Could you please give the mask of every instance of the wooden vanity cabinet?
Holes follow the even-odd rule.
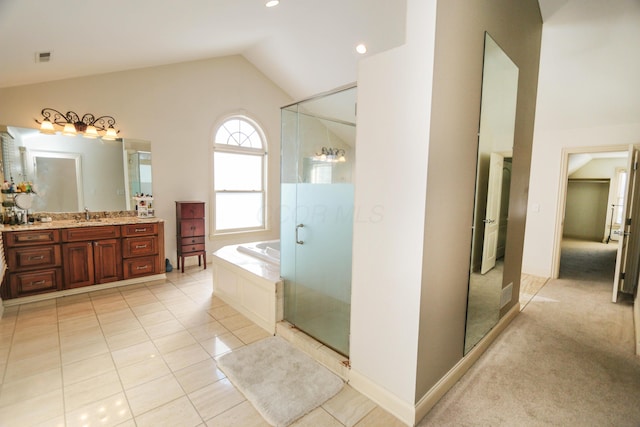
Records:
[[[3,300],[57,291],[144,277],[164,273],[164,222],[156,222],[113,225],[103,225],[35,230],[11,230],[2,232],[7,269],[0,291]]]
[[[60,234],[58,230],[41,230],[37,231],[23,231],[4,234],[4,246],[7,269],[2,296],[6,298],[23,297],[62,289],[62,278],[60,242]]]
[[[64,265],[64,288],[67,289],[117,281],[123,279],[120,234],[120,226],[100,226],[98,227],[68,228],[62,230],[62,238],[64,242],[62,246]]]
[[[204,262],[204,268],[206,269],[205,227],[205,203],[197,201],[176,201],[177,261],[177,266],[184,273],[184,258],[190,256],[198,256],[198,262],[201,266],[201,255]]]
[[[144,276],[152,274],[157,274],[164,271],[160,254],[163,250],[164,240],[159,238],[159,234],[162,224],[158,223],[151,223],[147,224],[139,224],[122,226],[122,238],[123,264],[124,278],[127,279]]]

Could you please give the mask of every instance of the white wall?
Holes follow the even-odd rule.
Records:
[[[199,61],[9,88],[0,89],[0,124],[28,127],[38,127],[34,120],[39,117],[42,108],[49,107],[64,111],[73,110],[79,113],[107,114],[115,117],[122,138],[133,138],[151,141],[153,174],[154,204],[157,216],[166,220],[165,230],[166,256],[176,263],[175,226],[175,200],[203,200],[211,208],[210,182],[212,177],[211,162],[211,150],[214,127],[223,116],[234,113],[245,113],[263,127],[268,141],[269,157],[269,204],[268,213],[271,219],[271,231],[216,239],[207,241],[208,252],[232,242],[277,238],[279,234],[279,191],[280,107],[292,101],[285,93],[240,55],[222,58]],[[188,262],[197,262],[193,256]]]
[[[401,409],[413,408],[415,390],[422,253],[431,91],[433,65],[436,1],[408,0],[407,45],[369,58],[360,63],[358,79],[358,125],[356,151],[357,163],[355,175],[355,206],[358,213],[354,225],[351,340],[350,354],[352,373],[357,378],[361,375],[396,398]],[[377,211],[383,213],[380,217],[370,215]]]
[[[523,273],[544,277],[553,277],[553,267],[554,246],[556,239],[556,223],[561,220],[562,213],[558,212],[559,204],[559,192],[562,184],[561,179],[562,153],[563,149],[610,146],[615,147],[640,143],[640,123],[615,126],[575,129],[560,129],[544,130],[537,122],[534,139],[529,187],[529,198],[523,259]],[[544,108],[545,97],[542,86],[538,101],[538,109]]]

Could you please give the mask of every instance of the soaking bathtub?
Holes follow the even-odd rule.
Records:
[[[223,247],[213,253],[212,261],[213,271],[213,284],[214,296],[218,297],[239,312],[270,333],[275,334],[276,322],[283,320],[283,283],[280,277],[280,251],[279,240],[270,240]]]
[[[238,245],[237,250],[241,252],[277,265],[280,265],[280,240],[272,240],[268,241],[256,242]]]

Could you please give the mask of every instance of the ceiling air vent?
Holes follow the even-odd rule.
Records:
[[[37,53],[36,54],[36,63],[43,63],[50,62],[51,58],[51,52],[39,52]]]

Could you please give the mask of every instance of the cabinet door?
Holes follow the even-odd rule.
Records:
[[[179,209],[180,218],[185,219],[200,218],[204,218],[204,203],[181,203]]]
[[[94,265],[93,242],[76,242],[74,243],[67,243],[63,244],[64,275],[64,289],[75,288],[95,284]]]
[[[116,281],[122,279],[122,262],[120,240],[118,239],[110,239],[106,240],[101,240],[93,242],[93,251],[95,271],[95,283],[99,284]]]
[[[180,221],[180,237],[204,236],[205,232],[204,228],[204,219],[189,219]]]

